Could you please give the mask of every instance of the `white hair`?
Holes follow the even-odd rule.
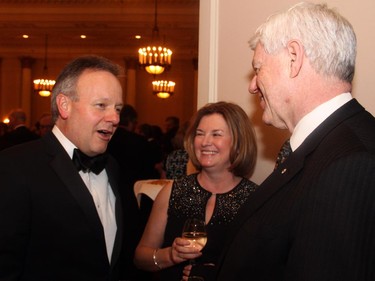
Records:
[[[254,35],[250,40],[250,47],[254,50],[257,44],[261,43],[267,53],[275,53],[282,48],[287,46],[288,42],[292,40],[297,40],[302,43],[306,55],[316,72],[322,74],[329,76],[336,77],[344,81],[352,82],[355,68],[356,50],[356,37],[353,29],[350,23],[336,11],[328,8],[326,4],[316,4],[303,2],[296,5],[284,12],[273,15],[264,23],[259,27]]]

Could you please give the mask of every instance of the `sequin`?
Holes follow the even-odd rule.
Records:
[[[189,217],[194,217],[204,219],[205,215],[205,209],[208,201],[212,194],[206,190],[198,183],[197,174],[194,174],[175,181],[169,203],[169,208],[168,212],[170,216],[172,216],[183,219]],[[251,192],[254,191],[257,186],[256,184],[247,179],[243,178],[238,185],[228,192],[220,194],[216,194],[216,199],[215,208],[209,224],[227,224],[233,221],[241,207],[247,199]]]
[[[202,256],[196,260],[196,264],[216,264],[220,256],[222,249],[229,237],[229,233],[231,229],[231,225],[240,215],[239,213],[242,206],[247,203],[247,199],[250,197],[252,192],[256,189],[257,185],[247,179],[242,179],[239,184],[227,193],[214,194],[216,201],[212,216],[206,228],[208,241],[202,252]],[[169,202],[167,223],[164,234],[164,239],[162,248],[168,247],[172,244],[176,237],[181,237],[183,225],[186,219],[194,217],[204,220],[207,202],[212,195],[199,184],[197,180],[197,174],[193,174],[174,181]],[[184,267],[188,263],[181,263],[158,272],[160,275],[160,280],[181,280],[181,273]]]

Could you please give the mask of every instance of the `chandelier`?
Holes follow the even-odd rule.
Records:
[[[34,91],[38,93],[39,95],[43,97],[47,97],[51,95],[52,89],[55,83],[55,80],[52,80],[45,78],[39,78],[41,79],[36,79],[33,81],[34,85]],[[47,77],[48,72],[47,61],[47,57],[48,39],[48,35],[46,35],[45,42],[45,54],[44,61],[43,76]]]
[[[166,47],[160,44],[159,31],[157,24],[157,0],[155,0],[155,17],[154,26],[152,32],[152,40],[150,46],[140,48],[138,52],[139,56],[139,62],[140,66],[144,68],[148,73],[156,75],[163,73],[165,69],[169,69],[171,65],[171,61],[172,51]]]
[[[157,80],[159,81],[154,81],[152,82],[153,90],[153,94],[154,94],[159,98],[165,99],[170,97],[174,92],[175,84],[176,83],[172,81],[162,80]]]

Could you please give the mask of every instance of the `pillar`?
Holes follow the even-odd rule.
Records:
[[[127,78],[126,83],[126,87],[125,104],[128,104],[134,106],[132,107],[136,107],[136,71],[138,64],[138,60],[134,58],[127,58],[126,60],[125,58],[126,72],[126,76]]]
[[[194,58],[192,61],[194,69],[194,102],[194,106],[195,112],[198,108],[197,109],[198,104],[197,100],[198,90],[198,58]]]
[[[0,58],[0,117],[2,118],[4,114],[5,110],[5,104],[3,96],[4,94],[2,84],[2,58]],[[0,122],[2,121],[4,120],[0,120]]]
[[[32,89],[33,89],[31,71],[32,64],[34,63],[34,59],[30,57],[21,57],[20,59],[22,71],[21,74],[21,93],[20,106],[25,112],[27,117],[26,124],[28,126],[30,126],[31,114],[31,96],[33,92]]]

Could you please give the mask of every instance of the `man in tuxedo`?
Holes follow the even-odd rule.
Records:
[[[254,73],[249,86],[250,93],[259,96],[265,124],[291,131],[290,143],[292,151],[288,158],[276,168],[249,199],[242,214],[242,218],[224,250],[215,281],[234,280],[286,280],[290,281],[375,280],[375,119],[351,95],[356,53],[356,36],[350,23],[339,14],[325,5],[301,3],[284,12],[272,16],[258,29],[249,44],[254,51],[253,63]]]
[[[64,281],[68,280],[89,281],[118,280],[117,269],[122,240],[122,214],[118,191],[118,168],[115,160],[105,154],[108,143],[117,127],[122,106],[122,90],[118,77],[121,73],[120,68],[105,58],[94,56],[83,56],[74,60],[65,67],[57,79],[52,95],[52,114],[55,125],[53,130],[38,140],[4,150],[0,155],[0,280],[13,280]]]

